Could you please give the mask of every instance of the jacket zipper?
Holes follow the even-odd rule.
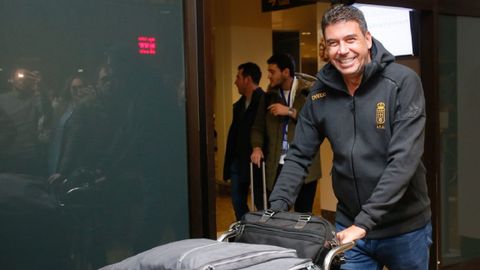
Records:
[[[357,130],[356,120],[355,95],[353,95],[352,98],[352,104],[353,124],[353,129],[354,137],[352,146],[351,151],[351,160],[352,174],[353,176],[356,193],[357,200],[359,209],[361,210],[361,204],[358,186],[358,184],[355,171],[354,160],[354,150],[356,142]]]

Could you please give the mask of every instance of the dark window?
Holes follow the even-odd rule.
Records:
[[[0,3],[0,125],[0,269],[96,269],[163,243],[188,237],[187,159],[184,83],[183,23],[182,2],[169,0],[71,0],[67,1],[47,0],[5,0]]]

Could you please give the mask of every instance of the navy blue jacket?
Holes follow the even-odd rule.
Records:
[[[424,148],[425,102],[421,81],[415,72],[404,66],[394,63],[394,57],[375,39],[371,51],[372,61],[365,66],[361,84],[353,96],[350,95],[341,75],[332,64],[327,64],[317,75],[319,82],[313,88],[298,120],[295,137],[286,158],[286,162],[270,199],[272,209],[285,209],[292,205],[297,195],[307,168],[318,147],[326,137],[330,141],[334,155],[332,173],[333,189],[338,200],[336,218],[337,222],[347,227],[354,224],[367,230],[367,238],[380,238],[394,236],[420,228],[430,221],[431,213],[425,176],[426,172],[421,160]]]

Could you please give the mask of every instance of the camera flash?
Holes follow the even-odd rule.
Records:
[[[19,78],[24,78],[24,74],[22,73],[18,73],[17,76]]]

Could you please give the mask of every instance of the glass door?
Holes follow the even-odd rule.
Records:
[[[441,182],[441,229],[441,251],[442,265],[447,266],[480,259],[480,197],[477,192],[480,188],[480,181],[478,181],[478,170],[479,160],[477,156],[480,150],[480,130],[477,119],[480,114],[480,93],[478,85],[478,77],[480,73],[480,55],[476,53],[479,41],[478,30],[480,26],[480,19],[471,17],[440,16],[439,40],[440,104],[440,124],[441,158],[440,174]]]
[[[0,269],[95,269],[118,261],[157,245],[189,237],[188,204],[184,51],[183,28],[183,2],[171,0],[71,0],[67,1],[47,0],[1,0],[0,6],[0,161]]]

